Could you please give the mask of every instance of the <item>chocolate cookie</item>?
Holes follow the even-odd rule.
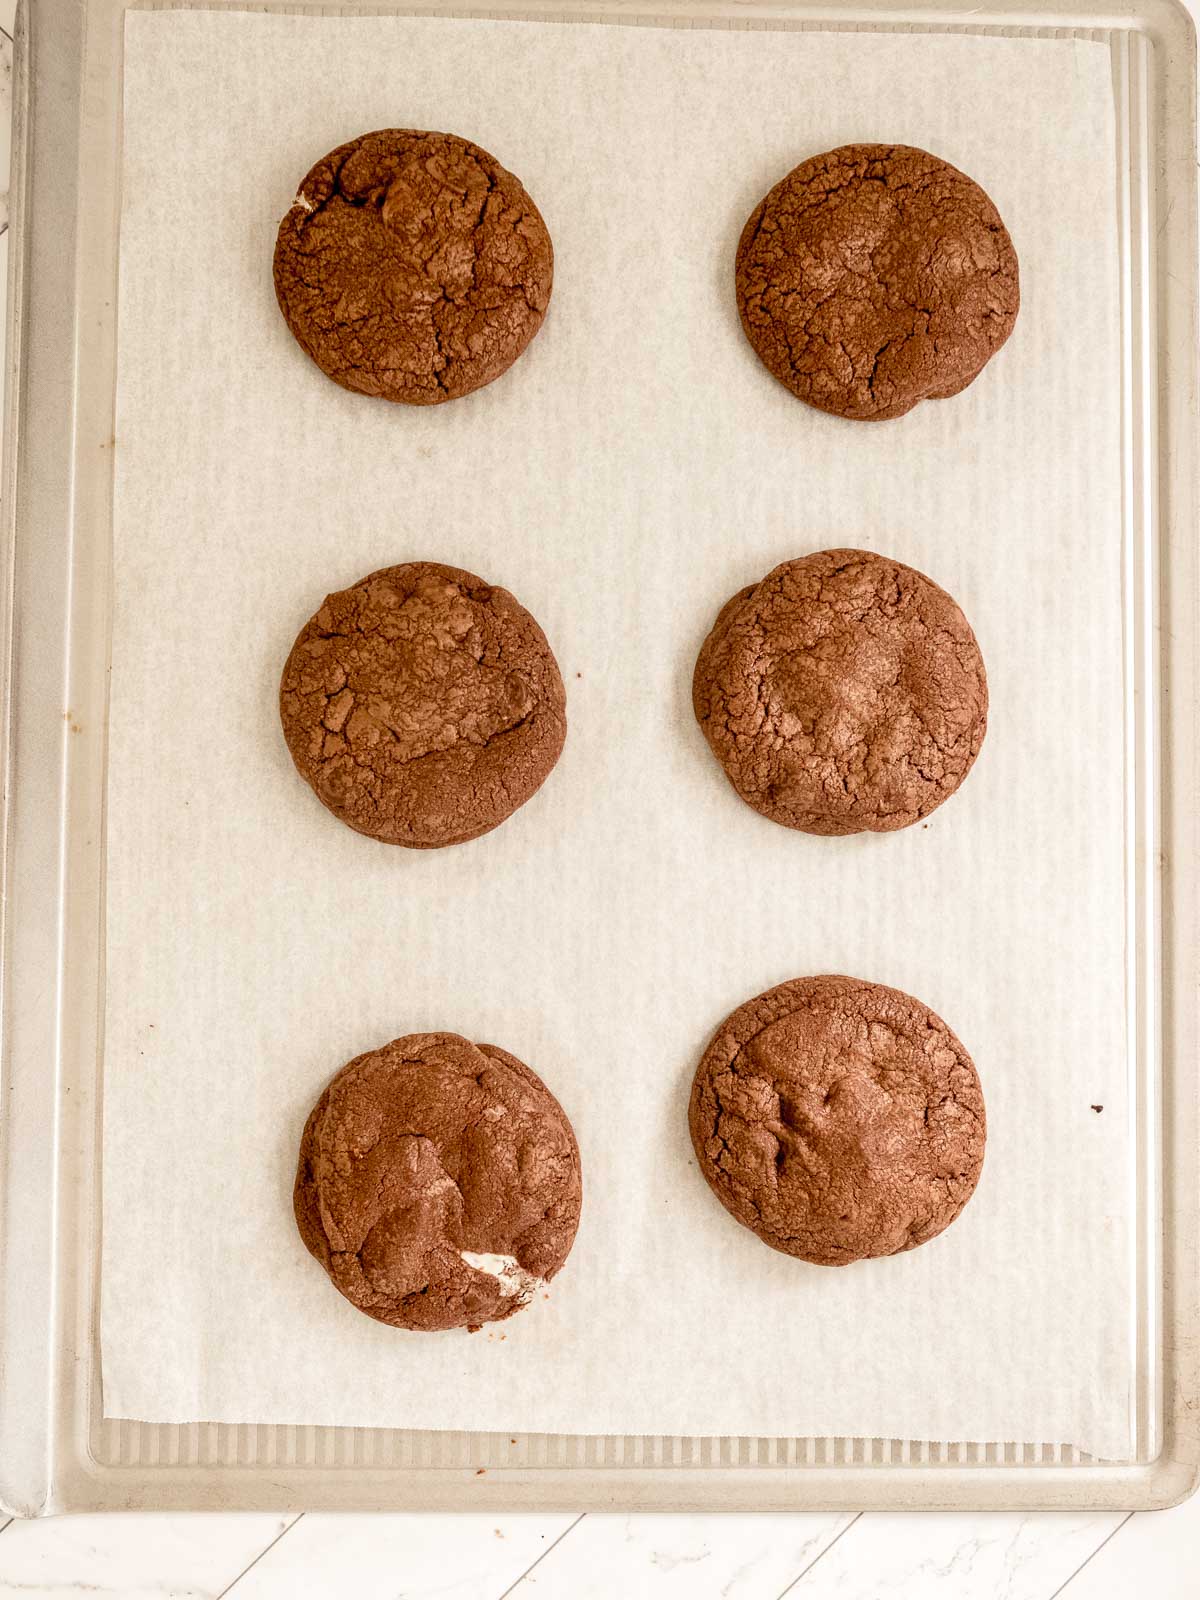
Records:
[[[976,1187],[983,1160],[987,1124],[980,1084],[971,1059],[945,1023],[918,1001],[898,990],[842,976],[822,976],[786,982],[739,1007],[721,1025],[698,1067],[690,1094],[689,1125],[700,1169],[714,1192],[734,1218],[776,1250],[819,1264],[834,1265],[905,1251],[931,1239],[955,1220]]]
[[[389,843],[425,849],[468,841],[495,828],[532,796],[552,769],[562,749],[566,728],[564,688],[555,658],[539,625],[510,593],[458,568],[420,561],[383,569],[329,597],[296,638],[283,671],[279,702],[284,734],[297,769],[328,808],[355,830]]]
[[[354,392],[412,404],[433,404],[465,395],[499,377],[518,358],[540,328],[552,293],[553,249],[544,221],[520,182],[483,149],[454,135],[393,129],[366,134],[339,147],[311,168],[279,229],[274,258],[274,281],[280,309],[297,342],[329,377]]]
[[[693,676],[693,708],[710,746],[739,795],[764,817],[804,832],[826,835],[899,829],[928,815],[960,786],[978,754],[986,731],[987,687],[983,662],[972,630],[954,600],[933,582],[912,568],[865,551],[838,548],[784,563],[725,604],[700,652]]]
[[[416,1330],[442,1330],[503,1320],[523,1308],[565,1262],[578,1227],[582,1189],[579,1151],[571,1125],[554,1096],[527,1066],[494,1045],[475,1045],[452,1033],[410,1035],[354,1059],[337,1074],[319,1099],[303,1128],[293,1205],[300,1236],[342,1294],[367,1315],[391,1325]]]
[[[927,152],[907,146],[847,145],[802,163],[780,181],[755,208],[742,233],[736,260],[736,292],[744,332],[767,369],[800,399],[823,410],[851,419],[882,420],[901,416],[924,398],[945,398],[965,389],[1010,335],[1019,309],[1018,262],[1009,236],[989,196],[962,172]]]

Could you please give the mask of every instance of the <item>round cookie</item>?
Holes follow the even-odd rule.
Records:
[[[725,604],[699,653],[692,681],[695,716],[732,785],[749,805],[774,822],[820,836],[896,830],[926,817],[961,785],[979,752],[986,730],[988,697],[984,664],[973,632],[955,601],[923,574],[900,563],[860,550],[838,548],[784,563]]]
[[[898,990],[842,976],[822,976],[785,982],[739,1007],[722,1023],[697,1069],[690,1097],[689,1126],[700,1169],[714,1192],[734,1218],[775,1249],[819,1265],[836,1265],[905,1251],[931,1239],[955,1220],[976,1187],[983,1161],[987,1125],[980,1084],[970,1056],[944,1022],[918,1001]]]
[[[565,1262],[578,1227],[582,1190],[579,1149],[571,1126],[559,1103],[533,1071],[505,1051],[445,1032],[406,1036],[351,1061],[333,1079],[306,1120],[293,1196],[300,1236],[342,1294],[367,1315],[390,1325],[415,1330],[472,1329],[520,1311]]]
[[[463,396],[499,377],[518,358],[540,328],[552,293],[553,247],[542,217],[519,181],[482,148],[451,134],[391,129],[366,134],[337,148],[311,169],[279,228],[274,257],[274,279],[279,308],[298,343],[327,376],[351,391],[410,404],[434,404]]]
[[[950,397],[969,385],[1012,332],[1019,308],[1018,264],[1012,242],[992,201],[976,183],[945,161],[913,147],[858,143],[833,150],[798,165],[756,207],[743,229],[736,257],[736,294],[745,335],[769,371],[801,400],[828,412],[858,421],[900,417],[923,399]]]
[[[288,747],[298,770],[324,804],[348,826],[386,843],[430,849],[471,840],[496,827],[533,795],[558,760],[566,734],[565,691],[555,658],[539,625],[510,593],[460,569],[424,561],[385,568],[328,598],[297,636],[282,673],[279,710]]]

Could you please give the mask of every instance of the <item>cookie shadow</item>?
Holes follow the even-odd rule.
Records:
[[[660,1147],[672,1170],[678,1173],[682,1205],[678,1223],[685,1229],[694,1221],[693,1208],[715,1207],[734,1226],[738,1226],[720,1204],[703,1176],[691,1137],[689,1111],[692,1086],[698,1068],[723,1017],[715,1012],[692,1039],[690,1056],[675,1065],[667,1110],[663,1113],[665,1124],[661,1133]]]
[[[748,219],[762,195],[752,196],[751,185],[742,184],[736,195],[731,197],[719,227],[719,246],[713,253],[712,284],[720,310],[721,323],[725,336],[735,341],[744,359],[762,367],[744,333],[736,293],[736,267],[737,249]]]

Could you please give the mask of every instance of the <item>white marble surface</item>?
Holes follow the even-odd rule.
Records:
[[[114,1596],[124,1600],[289,1600],[327,1595],[359,1600],[651,1600],[869,1600],[1125,1600],[1199,1600],[1200,1583],[1200,1500],[1199,1496],[1171,1511],[1148,1514],[1013,1515],[571,1516],[112,1515],[0,1523],[0,1600],[21,1597]],[[7,173],[11,47],[0,37],[0,175]],[[7,265],[8,232],[0,234],[0,313]],[[0,29],[11,32],[15,0],[0,0]],[[0,228],[7,225],[7,179],[0,180]],[[4,318],[0,314],[0,364],[3,359]]]
[[[116,1595],[125,1600],[223,1600],[287,1600],[326,1595],[362,1600],[663,1600],[875,1600],[1127,1600],[1136,1592],[1151,1600],[1196,1600],[1200,1549],[1200,1497],[1175,1510],[1129,1517],[1114,1515],[617,1516],[427,1516],[111,1515],[14,1522],[0,1530],[0,1597]]]

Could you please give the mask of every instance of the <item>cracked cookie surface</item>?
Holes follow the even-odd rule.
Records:
[[[538,1076],[508,1052],[448,1032],[406,1036],[354,1059],[335,1076],[309,1115],[302,1136],[293,1200],[300,1236],[341,1293],[367,1315],[393,1326],[431,1332],[504,1320],[523,1308],[561,1268],[572,1246],[581,1211],[582,1185],[578,1145],[565,1112]]]
[[[984,665],[973,631],[952,597],[911,567],[861,550],[835,549],[784,563],[725,604],[699,654],[693,677],[693,712],[737,794],[759,813],[785,826],[821,836],[896,830],[926,817],[960,786],[975,760],[986,732],[988,698]]]
[[[821,976],[787,982],[742,1005],[721,1024],[696,1071],[690,1098],[688,1127],[703,1177],[732,1216],[773,1248],[816,1264],[837,1265],[907,1250],[932,1239],[956,1218],[974,1191],[982,1166],[987,1130],[980,1083],[970,1057],[946,1024],[919,1001],[895,989],[842,976]]]
[[[297,769],[327,808],[353,829],[385,842],[419,849],[463,843],[495,828],[531,797],[554,767],[566,738],[565,691],[555,658],[539,625],[511,594],[462,569],[419,561],[383,569],[330,596],[300,632],[286,661],[280,687],[280,715],[287,744]]]
[[[521,354],[541,326],[551,295],[554,253],[544,221],[522,184],[487,152],[453,134],[391,129],[369,133],[338,147],[310,170],[277,233],[273,277],[280,310],[300,346],[329,377],[351,391],[410,404],[434,404],[466,395],[499,377]]]
[[[747,338],[769,371],[797,397],[822,410],[854,420],[885,420],[902,416],[921,400],[953,396],[969,385],[1012,332],[1019,308],[1019,277],[1016,251],[994,204],[976,183],[946,162],[916,147],[860,144],[841,147],[801,163],[768,193],[748,219],[738,245],[735,278],[739,312]]]

